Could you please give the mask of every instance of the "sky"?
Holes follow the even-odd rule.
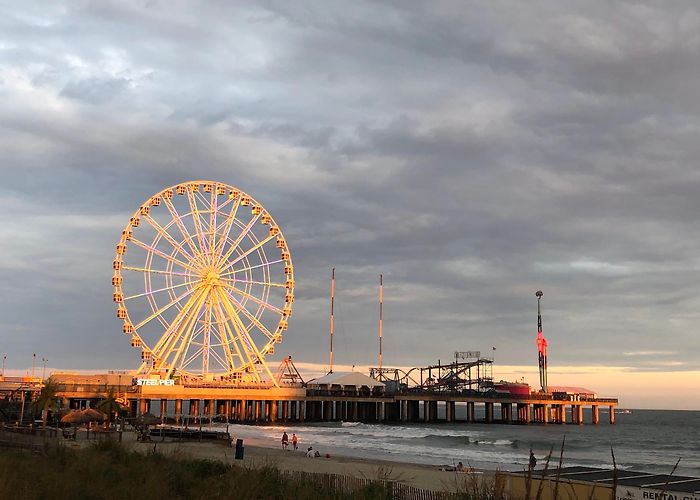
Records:
[[[284,230],[295,265],[296,299],[290,324],[271,364],[288,355],[316,372],[327,369],[331,268],[336,267],[334,360],[340,365],[362,367],[378,364],[378,278],[384,276],[383,366],[422,366],[452,359],[454,351],[477,350],[495,359],[494,377],[537,383],[536,290],[543,290],[543,330],[549,341],[550,384],[587,386],[630,407],[700,408],[700,221],[700,100],[700,5],[693,1],[553,1],[236,2],[0,2],[0,343],[8,370],[25,373],[45,359],[49,370],[135,369],[140,361],[114,316],[111,281],[114,248],[131,213],[161,189],[189,180],[209,179],[238,187],[258,199]]]

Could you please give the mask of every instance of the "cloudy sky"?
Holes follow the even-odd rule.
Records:
[[[419,366],[451,358],[454,350],[496,351],[496,376],[524,377],[536,386],[536,289],[544,290],[544,331],[550,342],[550,384],[576,382],[619,396],[629,405],[659,406],[645,391],[647,382],[684,391],[700,385],[700,172],[697,163],[700,152],[700,6],[695,2],[569,2],[559,0],[530,2],[265,2],[230,5],[224,2],[0,2],[0,347],[13,371],[31,369],[33,352],[53,369],[121,369],[138,367],[138,352],[132,351],[115,318],[110,281],[114,247],[130,214],[146,199],[168,186],[191,179],[211,179],[240,187],[260,200],[285,231],[295,264],[297,291],[294,316],[278,353],[306,363],[327,364],[330,269],[337,267],[335,361],[347,365],[377,364],[378,274],[384,273],[384,365]],[[697,390],[690,402],[663,404],[700,408]]]

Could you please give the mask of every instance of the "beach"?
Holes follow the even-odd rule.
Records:
[[[234,455],[235,449],[225,441],[183,441],[155,438],[150,442],[136,442],[133,432],[123,432],[123,444],[131,449],[142,453],[157,452],[166,456],[216,460],[231,464],[247,467],[260,467],[271,466],[283,471],[297,471],[311,473],[346,475],[369,479],[386,479],[400,482],[415,487],[437,491],[454,491],[468,478],[469,474],[443,470],[438,466],[395,461],[334,455],[327,457],[307,458],[301,447],[297,450],[272,447],[265,442],[252,439],[244,440],[244,460],[235,460]],[[491,477],[492,473],[485,471],[474,471],[479,477]],[[84,446],[90,443],[80,436],[75,446]]]

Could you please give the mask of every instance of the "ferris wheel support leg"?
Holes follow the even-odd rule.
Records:
[[[237,322],[235,313],[232,315],[230,310],[227,308],[227,304],[225,297],[221,296],[219,303],[223,306],[224,312],[228,315],[229,319],[235,330],[236,334],[232,332],[228,323],[229,322],[223,322],[233,342],[240,357],[241,355],[241,351],[236,340],[237,336],[240,340],[241,347],[245,356],[248,360],[248,365],[250,368],[254,368],[255,362],[246,348],[246,344],[243,340],[243,337],[241,333]]]
[[[162,360],[161,365],[166,360],[173,346],[182,335],[182,324],[184,321],[186,315],[189,314],[195,302],[199,300],[204,292],[203,290],[200,290],[190,297],[171,324],[152,351],[157,358]]]
[[[194,332],[194,324],[196,321],[198,315],[196,312],[187,319],[184,331],[189,332],[188,338],[182,340],[171,363],[169,365],[166,373],[166,377],[169,378],[183,353],[184,347],[189,344],[190,337]],[[195,310],[198,312],[206,298],[206,294],[203,293],[197,302]],[[166,354],[170,355],[170,351]]]
[[[244,334],[247,338],[256,355],[259,362],[265,369],[275,387],[279,387],[278,383],[270,370],[262,355],[251,338],[244,326],[240,318],[234,309],[230,302],[226,301],[224,305],[229,311],[230,316],[234,319],[234,327],[236,321],[240,327],[239,331],[239,335]]]
[[[221,310],[221,306],[217,297],[214,293],[214,297],[216,301],[215,315],[219,325],[220,335],[222,342],[226,347],[225,348],[227,353],[229,365],[229,370],[232,371],[235,367],[233,355],[228,345],[233,344],[234,347],[239,360],[243,361],[243,355],[235,339],[235,337],[226,323],[224,312]]]

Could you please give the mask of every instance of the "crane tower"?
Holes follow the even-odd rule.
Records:
[[[537,340],[536,340],[538,351],[539,371],[541,388],[543,392],[547,393],[547,351],[548,343],[542,332],[542,322],[540,302],[543,295],[542,291],[536,291],[537,303],[537,311],[538,315],[537,320]]]

